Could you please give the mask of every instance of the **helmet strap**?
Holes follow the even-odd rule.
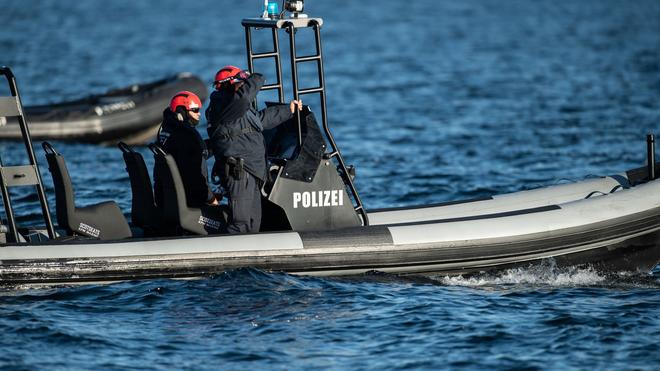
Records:
[[[179,122],[187,122],[192,126],[194,127],[198,125],[200,121],[199,119],[196,119],[191,115],[188,112],[183,106],[178,106],[175,113],[176,117]]]
[[[185,121],[186,117],[188,116],[186,111],[184,107],[180,106],[178,106],[175,111],[177,120],[181,122]]]

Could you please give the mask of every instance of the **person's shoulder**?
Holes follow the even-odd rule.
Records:
[[[187,124],[183,124],[182,126],[181,124],[181,131],[187,136],[197,138],[201,138],[201,135],[197,129],[197,128]]]
[[[211,94],[209,100],[209,107],[214,107],[212,106],[218,105],[223,106],[230,102],[235,98],[235,94],[228,94],[227,92],[214,90]]]
[[[170,120],[169,119],[165,119],[161,124],[161,131],[172,132],[176,131],[177,127],[177,125]]]
[[[180,140],[187,140],[191,138],[195,138],[201,136],[197,130],[192,126],[182,122],[178,122],[173,125],[168,125],[167,131],[171,133],[171,137]]]
[[[210,100],[216,100],[221,98],[221,92],[217,90],[213,90],[215,91],[212,91],[209,97]]]

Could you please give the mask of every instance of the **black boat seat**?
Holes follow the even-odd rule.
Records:
[[[72,184],[65,161],[62,155],[56,152],[52,145],[44,141],[42,145],[46,153],[46,157],[53,180],[56,196],[56,212],[58,225],[70,235],[74,234],[106,240],[121,239],[132,237],[132,232],[121,210],[113,200],[83,207],[76,207],[74,193]]]
[[[154,154],[155,160],[155,169],[160,175],[163,198],[162,213],[165,224],[176,228],[180,228],[184,232],[201,235],[224,233],[226,232],[228,213],[228,208],[224,205],[213,206],[211,205],[205,205],[200,208],[191,208],[187,204],[184,186],[176,162],[172,156],[165,153],[163,149],[153,143],[149,147]]]
[[[162,213],[155,203],[152,183],[143,156],[128,145],[123,142],[119,142],[118,147],[122,151],[124,160],[131,184],[132,196],[132,203],[131,218],[133,225],[143,230],[146,236],[157,235],[165,235],[169,233],[163,227]]]

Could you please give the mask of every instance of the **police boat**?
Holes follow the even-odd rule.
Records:
[[[208,95],[207,87],[199,78],[189,73],[179,73],[153,82],[135,84],[122,88],[113,89],[101,94],[90,95],[77,100],[44,105],[23,107],[26,116],[30,123],[30,128],[33,139],[115,144],[119,139],[131,144],[144,144],[153,140],[162,119],[162,111],[173,95],[182,90],[194,91],[203,101]],[[16,118],[4,118],[0,119],[0,140],[21,140],[22,136],[21,128]]]
[[[119,146],[131,182],[132,198],[130,224],[114,201],[79,207],[63,156],[50,144],[42,143],[55,188],[57,230],[53,226],[29,131],[13,75],[7,67],[0,71],[8,79],[13,96],[0,98],[0,116],[15,116],[21,127],[29,162],[22,166],[0,167],[6,222],[0,235],[0,283],[12,285],[51,285],[159,278],[195,278],[243,267],[308,275],[353,275],[375,270],[397,274],[449,275],[471,274],[539,264],[551,258],[559,266],[590,265],[606,271],[650,272],[660,260],[660,180],[655,178],[660,166],[655,161],[653,136],[647,138],[648,165],[615,175],[479,199],[415,207],[366,210],[353,183],[354,169],[346,164],[327,124],[320,30],[324,20],[301,15],[301,8],[294,8],[293,14],[284,18],[273,14],[243,20],[249,71],[256,59],[271,58],[276,66],[276,82],[262,89],[277,91],[280,105],[284,100],[279,34],[287,32],[294,99],[311,94],[320,95],[320,122],[307,107],[291,120],[266,134],[271,178],[263,187],[263,219],[261,233],[238,235],[221,234],[227,215],[225,207],[188,208],[176,161],[157,146],[150,146],[157,166],[163,166],[164,204],[155,205],[150,176],[142,155],[123,142]],[[13,211],[10,188],[30,186],[35,187],[46,228],[19,227]],[[317,64],[319,86],[300,90],[297,67],[301,63]],[[296,32],[307,29],[314,33],[316,53],[300,57],[296,52]],[[252,31],[257,28],[272,34],[273,51],[256,54],[252,48]]]

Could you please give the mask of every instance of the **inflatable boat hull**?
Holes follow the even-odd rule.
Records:
[[[153,140],[162,119],[162,112],[167,107],[172,96],[182,90],[194,91],[203,101],[209,95],[204,83],[198,78],[188,73],[181,73],[174,76],[149,83],[132,85],[125,88],[112,90],[100,95],[94,95],[75,101],[39,106],[24,107],[25,114],[30,128],[30,133],[33,140],[57,140],[96,143],[109,142],[113,144],[120,140],[130,144],[142,144]],[[1,117],[0,122],[0,139],[11,140],[22,140],[22,134],[17,119]]]
[[[451,275],[475,273],[531,265],[552,258],[558,266],[591,265],[604,270],[650,272],[660,260],[660,180],[632,187],[617,176],[494,197],[489,199],[417,208],[390,209],[369,212],[374,225],[333,231],[264,233],[247,235],[142,239],[105,242],[85,240],[51,242],[33,246],[17,245],[0,248],[0,281],[9,284],[47,284],[101,282],[154,278],[188,278],[204,276],[243,267],[310,275],[353,275],[375,270],[399,274]]]

